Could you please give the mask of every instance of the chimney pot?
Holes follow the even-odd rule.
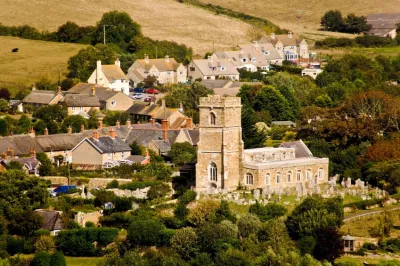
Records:
[[[120,128],[120,121],[118,119],[116,122],[116,127],[119,128]]]
[[[98,130],[101,130],[103,128],[103,124],[102,120],[99,119],[98,122]]]
[[[70,125],[68,128],[68,134],[72,134],[72,127]]]
[[[4,161],[7,157],[7,155],[4,151],[1,155],[1,157]]]
[[[186,120],[186,128],[192,129],[193,127],[193,119],[189,117],[187,117]]]
[[[31,135],[31,137],[35,137],[35,131],[32,125],[29,130],[29,135]]]
[[[169,56],[167,54],[165,57],[165,61],[168,62],[169,62]]]
[[[92,95],[95,96],[96,94],[96,88],[93,86],[91,90]]]
[[[62,93],[61,86],[58,86],[57,89],[57,93],[60,94]]]
[[[84,131],[84,124],[82,124],[80,128],[80,132],[83,133]]]
[[[120,66],[120,60],[118,58],[115,62],[115,66],[116,64],[119,68]]]
[[[166,107],[166,104],[165,99],[162,99],[161,102],[161,107],[164,108]]]
[[[150,121],[151,124],[155,124],[155,119],[153,118],[151,118]]]
[[[116,132],[114,128],[112,126],[109,130],[109,136],[113,139],[115,139],[116,135]]]
[[[36,89],[36,84],[34,82],[32,86],[32,91],[35,91]]]
[[[126,122],[126,127],[131,128],[131,121],[128,119]]]
[[[99,140],[99,134],[97,130],[94,130],[93,133],[93,137],[95,140]]]
[[[14,158],[14,152],[12,148],[8,148],[7,152],[7,156],[11,158]]]
[[[148,62],[149,64],[149,57],[146,53],[144,56],[144,59],[147,64]]]
[[[47,126],[44,130],[44,135],[48,135],[49,133]]]
[[[36,156],[36,152],[34,148],[34,147],[31,146],[30,149],[30,156],[31,158],[35,158]]]

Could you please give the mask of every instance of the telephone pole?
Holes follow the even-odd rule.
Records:
[[[103,43],[105,46],[106,42],[106,26],[111,26],[113,25],[109,25],[103,24]]]

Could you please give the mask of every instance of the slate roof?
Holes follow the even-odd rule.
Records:
[[[178,108],[173,108],[163,107],[156,104],[151,104],[145,103],[139,102],[141,103],[135,103],[125,112],[127,112],[133,115],[142,115],[149,116],[155,119],[159,120],[163,119],[167,119],[176,112],[180,111],[179,110]]]
[[[152,140],[162,140],[163,134],[163,133],[161,129],[132,129],[129,135],[126,140],[126,144],[131,144],[135,141],[144,146],[147,147]],[[173,144],[175,141],[180,131],[181,130],[173,130],[169,129],[167,133],[167,139]]]
[[[45,229],[51,231],[56,230],[60,230],[64,229],[64,225],[62,221],[60,212],[56,211],[51,211],[39,209],[38,210],[34,210],[42,217],[43,217],[43,222],[41,226],[41,229]]]
[[[304,143],[302,140],[296,140],[298,141],[284,142],[278,147],[285,148],[295,148],[295,155],[296,159],[298,158],[313,157],[313,155],[306,145]]]
[[[109,81],[120,79],[128,80],[126,79],[128,79],[125,74],[122,70],[118,65],[112,64],[114,65],[102,65],[101,68],[102,71]]]
[[[121,138],[117,137],[116,136],[113,140],[112,138],[108,136],[103,136],[105,137],[99,137],[99,139],[98,140],[93,138],[93,137],[87,139],[89,142],[91,144],[99,150],[99,152],[103,154],[108,153],[114,153],[118,152],[131,151],[131,149],[128,144],[124,142]]]
[[[126,159],[135,163],[139,163],[143,162],[146,158],[145,156],[139,155],[130,155],[130,156],[126,158]]]
[[[171,149],[171,145],[169,140],[168,139],[166,140],[152,140],[152,142],[156,145],[159,150],[161,154],[166,154]]]
[[[223,76],[230,75],[239,75],[239,71],[238,73],[236,66],[228,59],[219,59],[215,57],[215,58],[211,60],[209,59],[203,59],[195,60],[191,61],[197,66],[201,73],[205,76],[214,76],[219,75]],[[222,67],[225,67],[225,70],[222,70]]]
[[[40,161],[35,157],[23,157],[19,158],[13,158],[5,160],[3,161],[7,164],[8,164],[12,161],[15,161],[19,163],[23,166],[26,165],[29,170],[33,170],[34,169],[38,166],[40,165]]]
[[[24,103],[48,104],[56,97],[57,93],[56,91],[40,90],[36,90],[32,91],[24,98],[22,102]]]
[[[195,129],[191,130],[187,130],[188,134],[189,134],[190,138],[192,141],[192,145],[195,145],[196,146],[199,140],[199,131],[198,129]]]
[[[100,107],[100,103],[98,98],[96,96],[89,94],[67,94],[62,101],[65,106],[70,107]]]

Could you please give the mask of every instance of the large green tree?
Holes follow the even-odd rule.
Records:
[[[170,151],[168,153],[168,157],[170,157],[172,162],[177,165],[180,166],[186,163],[193,162],[195,162],[197,158],[197,149],[189,143],[187,142],[183,142],[185,143],[174,143],[171,147]]]
[[[323,28],[324,29],[330,31],[339,31],[343,28],[344,22],[344,20],[340,11],[336,10],[330,10],[325,13],[321,19],[321,25]]]

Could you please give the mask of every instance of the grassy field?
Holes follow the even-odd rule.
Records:
[[[66,257],[67,266],[96,266],[102,259],[103,258],[93,257]]]
[[[0,36],[0,85],[6,85],[9,87],[29,86],[34,82],[43,77],[47,77],[55,81],[58,79],[59,72],[60,70],[62,75],[65,75],[67,70],[67,62],[69,58],[77,53],[81,49],[85,47],[84,45],[59,43],[38,41],[22,39],[11,37]],[[18,53],[12,53],[11,50],[16,47],[20,49]]]
[[[185,44],[192,47],[196,53],[203,55],[208,51],[212,51],[214,41],[216,49],[230,47],[239,43],[247,42],[247,33],[251,26],[246,23],[187,5],[179,3],[173,0],[116,0],[112,1],[102,0],[81,0],[59,1],[37,0],[25,1],[1,0],[0,23],[7,25],[20,25],[27,24],[42,30],[56,30],[61,25],[68,21],[72,21],[82,25],[93,25],[100,20],[103,13],[113,10],[125,11],[130,14],[133,19],[142,25],[142,29],[145,35],[155,39],[164,40],[170,40]],[[45,16],[42,14],[52,14]]]
[[[400,55],[400,46],[395,47],[375,48],[346,48],[338,49],[340,48],[334,49],[313,49],[313,51],[317,52],[318,57],[322,58],[327,56],[330,57],[337,58],[342,56],[346,54],[361,54],[365,55],[369,57],[374,57],[378,55],[395,56]]]
[[[364,265],[363,263],[365,262],[376,265],[377,264],[383,260],[386,260],[384,259],[374,258],[358,257],[348,256],[344,256],[334,261],[337,263],[343,262],[342,263],[346,262],[350,262],[355,263],[358,265],[362,266]]]
[[[254,0],[250,1],[240,0],[199,0],[205,3],[209,3],[232,9],[233,10],[246,13],[255,16],[267,19],[283,28],[289,29],[298,33],[298,22],[296,15],[301,12],[301,22],[300,33],[311,39],[321,39],[328,35],[335,36],[344,36],[344,34],[322,32],[317,31],[320,26],[320,18],[327,10],[340,10],[343,14],[354,13],[358,15],[366,15],[370,13],[379,13],[400,12],[400,5],[398,5],[398,0],[387,0],[383,1],[375,0],[356,0],[352,1],[334,0],[321,0],[299,1],[288,0],[278,1]]]

